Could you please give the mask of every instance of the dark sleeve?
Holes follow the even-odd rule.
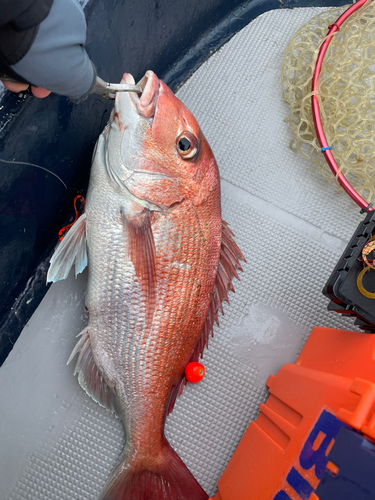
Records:
[[[25,83],[27,81],[21,77],[10,68],[11,65],[15,64],[23,58],[30,48],[38,32],[39,25],[47,16],[51,8],[53,0],[0,0],[0,74],[5,74]]]
[[[0,0],[0,26],[4,26],[10,22],[16,31],[23,31],[38,25],[47,17],[53,0]]]
[[[33,0],[32,5],[15,19],[0,27],[0,80],[2,72],[14,78],[19,81],[29,83],[37,87],[41,87],[78,101],[89,95],[95,83],[96,71],[85,49],[86,37],[86,21],[83,9],[77,0]],[[41,10],[47,13],[46,17],[38,24],[19,32],[20,27],[29,26],[31,18],[25,15],[35,13],[32,17],[35,21]],[[10,0],[0,0],[0,6],[5,2]],[[25,2],[30,0],[14,0],[17,2]],[[38,12],[34,9],[39,6]]]

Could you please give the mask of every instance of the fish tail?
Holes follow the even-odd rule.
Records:
[[[201,487],[175,451],[174,451],[167,442],[160,455],[155,459],[155,463],[151,465],[148,459],[148,467],[144,467],[141,463],[131,464],[125,459],[121,462],[113,472],[100,496],[97,500],[207,500],[208,496]]]

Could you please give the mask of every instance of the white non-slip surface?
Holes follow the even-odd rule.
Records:
[[[194,113],[213,149],[221,172],[223,217],[229,223],[248,262],[239,282],[234,282],[236,293],[230,295],[231,305],[225,305],[225,313],[204,357],[206,376],[200,384],[188,386],[167,421],[166,436],[210,496],[216,492],[216,483],[251,419],[257,418],[259,404],[268,398],[265,383],[269,374],[275,374],[283,364],[295,360],[309,333],[315,325],[352,329],[352,322],[326,311],[328,301],[321,295],[321,290],[362,216],[354,203],[333,184],[326,184],[319,174],[308,170],[311,166],[304,157],[295,155],[287,148],[292,135],[284,121],[288,114],[287,106],[282,99],[280,76],[283,54],[289,40],[297,29],[322,9],[309,8],[268,12],[251,23],[206,62],[178,92],[178,96]],[[86,274],[53,285],[26,327],[0,372],[0,500],[95,500],[123,447],[124,437],[119,420],[92,401],[82,390],[73,374],[74,363],[66,367],[66,362],[85,321],[84,296]]]

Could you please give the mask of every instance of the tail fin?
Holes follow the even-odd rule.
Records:
[[[159,456],[154,465],[147,468],[138,463],[136,465],[128,464],[126,459],[118,465],[112,474],[107,483],[98,500],[207,500],[208,496],[204,491],[177,454],[167,443],[161,452],[162,457]]]

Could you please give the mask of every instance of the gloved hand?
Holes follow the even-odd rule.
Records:
[[[74,100],[81,100],[89,94],[95,83],[96,71],[84,47],[86,39],[86,23],[83,11],[77,0],[0,0],[0,72],[20,81],[23,85],[7,82],[3,84],[10,90],[19,91],[31,84],[34,95],[44,98],[50,91],[67,96]]]

